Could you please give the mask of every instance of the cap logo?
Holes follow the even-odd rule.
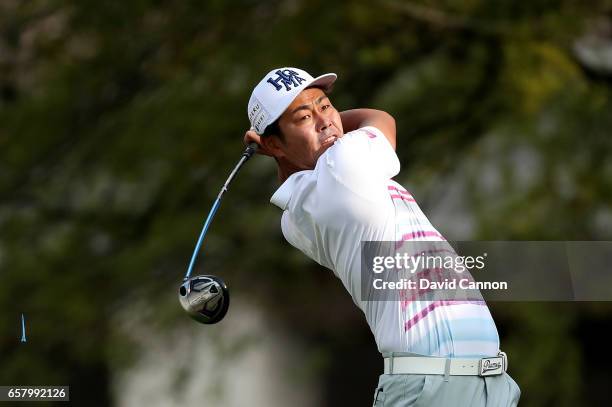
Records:
[[[290,91],[292,86],[297,87],[307,79],[300,77],[298,73],[293,70],[289,69],[283,70],[278,70],[274,73],[278,76],[275,78],[270,78],[266,81],[271,84],[275,87],[276,91],[280,91],[282,88],[281,84],[285,86],[286,91]]]

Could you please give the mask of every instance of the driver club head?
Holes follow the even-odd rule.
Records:
[[[204,324],[214,324],[222,320],[228,311],[230,298],[228,289],[223,280],[218,277],[211,275],[201,275],[186,279],[179,288],[179,300],[182,306],[193,319]]]

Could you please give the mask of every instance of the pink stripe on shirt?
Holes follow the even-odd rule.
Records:
[[[423,301],[428,300],[421,295],[423,294],[434,291],[434,288],[418,288],[416,291],[408,289],[400,292],[401,307],[404,311],[411,302],[418,300]],[[443,273],[445,272],[445,269],[439,268],[426,268],[414,274],[409,280],[414,282],[418,287],[420,279],[425,278],[431,282],[442,282]]]
[[[403,235],[401,240],[402,242],[412,240],[417,238],[426,237],[437,237],[446,240],[441,234],[435,231],[427,231],[417,230],[419,231],[415,231]]]
[[[409,191],[405,190],[406,189],[401,189],[393,185],[388,185],[388,190],[390,191],[394,191],[407,196],[412,197],[412,196]]]
[[[393,199],[400,199],[404,201],[411,202],[416,202],[416,200],[414,198],[397,194],[394,194],[389,196]]]
[[[415,231],[402,235],[401,240],[397,241],[395,246],[397,250],[403,246],[404,242],[419,238],[434,237],[441,239],[443,242],[447,240],[439,233],[435,231],[427,231],[419,230]]]
[[[365,130],[364,131],[368,136],[370,138],[375,138],[378,136],[372,132],[368,130],[363,129]]]

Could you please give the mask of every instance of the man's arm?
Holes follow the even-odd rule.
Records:
[[[396,128],[394,118],[389,114],[383,111],[371,109],[351,109],[340,113],[343,128],[345,133],[367,126],[372,126],[378,128],[386,137],[395,151],[396,145]]]

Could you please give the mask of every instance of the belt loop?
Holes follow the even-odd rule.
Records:
[[[393,374],[394,355],[394,352],[390,352],[389,372],[389,374]]]
[[[506,353],[500,350],[498,353],[498,356],[502,357],[503,365],[503,371],[506,372],[508,368],[508,361]]]
[[[446,358],[445,365],[444,382],[448,382],[449,381],[450,369],[451,364],[451,360],[450,358]]]

